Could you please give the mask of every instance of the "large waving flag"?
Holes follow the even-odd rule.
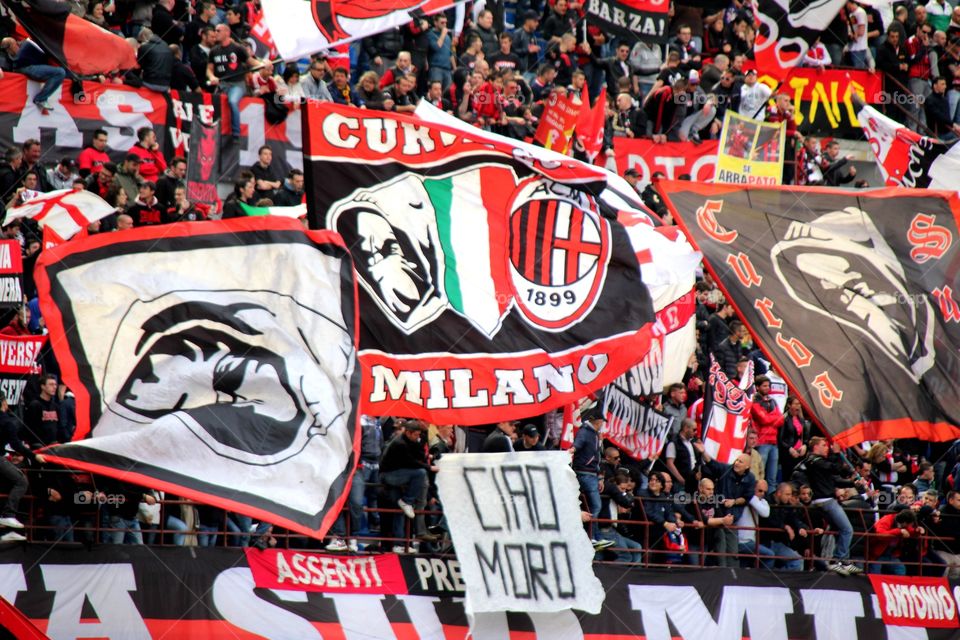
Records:
[[[463,2],[465,0],[262,0],[264,21],[281,56],[285,59],[295,59],[348,42],[407,24],[417,15],[432,14]]]
[[[69,239],[86,228],[90,224],[115,212],[115,208],[97,195],[87,191],[75,191],[71,189],[67,189],[38,194],[24,204],[8,210],[3,223],[4,227],[17,219],[26,218],[33,219],[42,229],[52,231],[61,242]]]
[[[299,221],[269,216],[212,222],[187,222],[96,236],[44,250],[35,271],[41,305],[64,381],[77,395],[77,427],[74,442],[46,448],[45,455],[54,462],[162,490],[287,527],[307,535],[322,536],[340,511],[358,459],[356,396],[360,378],[355,356],[356,314],[353,268],[341,238],[326,231],[305,231]]]
[[[3,0],[3,4],[15,15],[19,23],[39,46],[63,66],[78,75],[90,75],[109,74],[135,68],[137,64],[135,51],[124,39],[89,21],[72,14],[69,3],[56,0],[30,0],[24,3],[17,0]]]
[[[605,190],[606,171],[563,156],[557,161],[528,153],[507,139],[477,138],[475,129],[461,130],[412,117],[313,102],[306,109],[304,147],[310,211],[320,224],[340,233],[351,248],[360,287],[363,325],[360,358],[364,365],[363,412],[373,415],[411,415],[435,422],[468,425],[522,418],[570,403],[602,387],[635,363],[650,347],[654,316],[649,293],[642,285],[635,253],[622,226],[603,215],[595,193]]]
[[[887,185],[920,188],[960,190],[960,144],[948,145],[936,139],[923,136],[881,113],[871,106],[864,103],[854,96],[854,104],[859,107],[858,118],[873,151],[880,170]]]
[[[960,365],[960,245],[957,241],[960,198],[957,192],[896,188],[862,191],[668,182],[664,190],[669,208],[693,243],[703,252],[705,264],[751,329],[757,345],[817,422],[843,447],[866,440],[916,437],[927,441],[960,438],[960,387],[955,383]]]
[[[703,405],[703,436],[704,446],[708,454],[721,463],[732,464],[743,450],[747,431],[751,423],[750,417],[754,384],[754,372],[753,361],[749,362],[747,368],[738,384],[730,380],[711,354],[711,367],[704,390]]]
[[[759,73],[769,75],[782,82],[793,67],[799,66],[810,46],[835,18],[846,0],[815,0],[811,2],[799,0],[758,0],[754,16],[759,24],[754,44],[754,55]]]

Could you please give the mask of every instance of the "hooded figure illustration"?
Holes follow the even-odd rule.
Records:
[[[792,222],[783,239],[771,248],[771,260],[777,275],[787,292],[800,306],[830,319],[857,333],[870,342],[917,383],[934,365],[934,310],[927,296],[916,294],[907,287],[907,281],[902,265],[867,213],[854,206],[820,216],[810,223]]]

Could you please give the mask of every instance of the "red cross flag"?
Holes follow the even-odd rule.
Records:
[[[41,228],[51,230],[64,241],[69,239],[92,223],[114,213],[115,208],[94,193],[67,189],[40,194],[21,206],[13,208],[8,211],[3,223],[4,227],[16,219],[29,218],[37,222]]]
[[[750,425],[750,413],[752,402],[754,372],[752,360],[749,362],[738,385],[731,381],[711,354],[711,365],[703,403],[703,421],[704,445],[710,456],[722,463],[731,464],[743,450],[747,431]]]

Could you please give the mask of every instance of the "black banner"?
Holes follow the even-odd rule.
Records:
[[[590,22],[599,26],[605,31],[631,40],[641,38],[645,41],[665,42],[668,36],[667,28],[669,21],[668,10],[669,2],[665,0],[587,0],[585,7],[587,18]]]
[[[237,637],[238,632],[270,638],[449,638],[466,636],[468,626],[456,580],[456,561],[422,557],[398,557],[409,586],[404,594],[317,592],[257,587],[242,549],[162,548],[122,545],[85,548],[61,545],[51,549],[41,545],[7,546],[0,553],[0,592],[50,637],[162,638]],[[568,610],[549,614],[506,613],[478,614],[473,632],[475,640],[583,638],[590,640],[681,637],[687,639],[749,638],[758,640],[795,638],[896,639],[915,632],[932,640],[956,638],[958,624],[955,582],[940,578],[911,578],[913,586],[904,591],[901,578],[877,575],[875,585],[866,577],[842,577],[834,574],[718,569],[653,570],[597,565],[596,572],[607,592],[602,611],[594,616]],[[423,576],[432,587],[424,591],[417,576]],[[897,621],[897,626],[887,626],[882,618]],[[435,571],[445,576],[437,582]]]
[[[742,188],[673,182],[663,184],[673,215],[703,253],[709,268],[749,325],[758,343],[808,410],[840,444],[899,437],[945,440],[960,437],[960,352],[960,251],[956,243],[960,202],[956,194],[895,189],[860,192],[794,188]]]

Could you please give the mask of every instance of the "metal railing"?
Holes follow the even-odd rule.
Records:
[[[191,500],[161,499],[158,521],[154,527],[137,522],[139,529],[111,526],[109,496],[74,505],[68,533],[67,524],[57,512],[66,510],[28,493],[20,502],[20,516],[26,526],[21,532],[31,542],[92,544],[107,544],[120,534],[138,536],[151,546],[279,547],[289,549],[325,550],[325,543],[260,522],[245,530],[244,520],[219,509],[216,522],[196,522],[188,529],[169,525],[171,516],[183,524],[182,507],[196,506]],[[649,520],[644,513],[644,497],[635,497],[635,519],[594,519],[586,525],[602,538],[614,527],[629,532],[628,538],[641,545],[641,549],[613,546],[598,554],[597,561],[625,564],[614,557],[618,554],[638,554],[641,562],[629,563],[644,567],[705,567],[723,564],[724,559],[735,558],[737,566],[759,568],[771,563],[795,561],[797,557],[761,554],[761,545],[769,534],[783,534],[784,530],[753,526],[728,525],[723,528],[733,532],[751,531],[755,542],[751,552],[721,552],[715,550],[710,538],[721,527],[697,526],[689,521],[681,528],[689,548],[684,552],[665,548],[663,524]],[[365,506],[361,528],[346,517],[344,540],[359,540],[358,552],[418,552],[444,555],[454,553],[448,536],[431,534],[425,530],[417,531],[418,521],[405,517],[399,508]],[[891,536],[869,531],[879,514],[872,510],[844,508],[854,528],[853,562],[881,565],[903,565],[910,573],[943,572],[945,566],[931,560],[923,550],[935,543],[950,544],[932,534],[909,538],[922,550],[916,557],[891,560],[869,560],[872,545],[890,543]],[[799,554],[803,569],[809,571],[824,567],[832,558],[818,555],[818,543],[825,537],[836,536],[838,532],[829,529],[820,534],[810,533],[799,543],[799,532],[790,547]],[[421,530],[442,523],[442,510],[417,510]],[[811,518],[820,508],[800,506],[792,507],[806,523],[808,533],[816,529]],[[684,504],[695,520],[704,520],[699,505],[687,497]],[[391,494],[379,485],[368,485],[368,490],[379,491],[384,505],[391,501]],[[398,518],[402,535],[391,535]],[[66,470],[45,469],[43,473],[72,473]],[[676,504],[676,495],[664,499]],[[783,508],[772,504],[771,509]]]

